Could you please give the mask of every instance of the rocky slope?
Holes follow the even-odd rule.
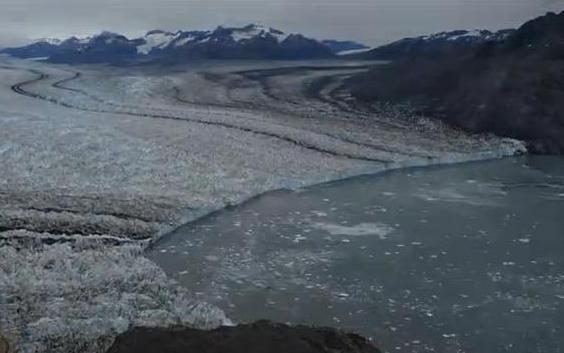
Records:
[[[365,339],[357,335],[344,333],[333,329],[325,328],[314,328],[303,326],[292,327],[281,324],[276,324],[266,321],[261,321],[248,325],[240,325],[236,327],[222,327],[212,331],[206,331],[187,328],[160,329],[144,328],[137,328],[120,335],[107,353],[139,353],[150,352],[173,353],[187,352],[210,353],[320,353],[378,353],[382,352]]]
[[[471,31],[463,30],[444,32],[429,35],[403,39],[353,56],[359,59],[382,60],[396,60],[406,58],[435,58],[454,53],[458,54],[470,51],[487,42],[497,42],[505,40],[514,30],[509,29],[496,32],[492,32],[487,30],[475,30]]]
[[[453,52],[435,59],[413,58],[398,61],[386,68],[377,68],[348,81],[347,87],[356,98],[365,101],[407,101],[415,104],[419,112],[438,118],[472,132],[490,132],[527,141],[530,151],[540,153],[564,153],[564,13],[557,14],[551,13],[525,24],[503,41],[485,43],[470,51]]]

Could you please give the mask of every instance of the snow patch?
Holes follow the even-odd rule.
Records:
[[[157,49],[161,49],[169,46],[174,39],[177,38],[178,34],[174,34],[169,32],[163,32],[158,31],[154,32],[150,32],[144,37],[145,43],[137,47],[137,51],[141,54],[148,55],[152,50]]]
[[[346,50],[338,52],[337,55],[341,56],[364,53],[373,49],[371,48],[362,48],[364,49],[360,49]]]
[[[280,31],[270,28],[264,26],[254,25],[250,25],[243,28],[237,28],[232,30],[231,36],[234,41],[238,42],[252,39],[256,37],[266,37],[268,34],[276,38],[279,43],[286,39],[288,35]]]

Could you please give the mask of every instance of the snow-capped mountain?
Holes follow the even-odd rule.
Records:
[[[497,42],[504,41],[516,30],[510,29],[494,32],[486,30],[471,30],[473,31],[461,30],[437,33],[429,35],[403,39],[371,50],[359,55],[360,57],[368,59],[393,60],[404,58],[424,57],[433,58],[456,52],[461,53],[467,50],[471,50],[484,43],[489,42]]]
[[[63,41],[53,40],[42,40],[23,47],[6,49],[1,52],[23,58],[44,57],[53,62],[80,63],[108,62],[113,63],[127,62],[139,60],[146,61],[156,60],[179,61],[196,58],[227,59],[304,59],[333,57],[334,53],[330,47],[318,41],[299,34],[288,34],[272,28],[252,24],[244,27],[219,27],[210,31],[184,31],[170,32],[159,30],[150,31],[142,37],[131,39],[119,34],[107,32],[91,37],[83,38],[72,37]]]
[[[233,28],[219,27],[211,31],[191,31],[187,32],[179,31],[175,33],[160,31],[151,31],[139,40],[142,44],[137,47],[138,54],[146,56],[165,57],[174,59],[191,58],[238,59],[299,59],[331,57],[332,53],[328,47],[317,41],[298,34],[288,34],[272,28],[252,24],[241,28]]]

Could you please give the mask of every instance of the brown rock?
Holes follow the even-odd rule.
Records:
[[[9,344],[8,340],[5,338],[0,334],[0,353],[11,353],[12,351]]]
[[[255,323],[233,327],[223,327],[209,331],[186,328],[136,328],[119,336],[107,353],[151,353],[155,352],[164,353],[381,353],[381,351],[359,335],[347,333],[328,328],[315,328],[304,326],[297,326],[293,327],[266,321],[260,321]]]

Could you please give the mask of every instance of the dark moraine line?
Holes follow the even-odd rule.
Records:
[[[84,235],[80,234],[80,237],[74,237],[64,234],[57,234],[51,233],[54,237],[47,237],[40,238],[41,244],[47,245],[73,243],[82,238],[87,239],[91,236],[95,237],[96,241],[108,246],[119,246],[127,244],[134,244],[135,240],[123,238],[111,237],[100,235]],[[35,242],[36,240],[26,236],[16,235],[4,236],[0,234],[0,246],[7,243],[11,244],[18,243],[24,243],[27,241]],[[26,230],[24,229],[8,229],[11,230]],[[1,228],[0,231],[4,231]]]
[[[279,68],[265,69],[242,70],[233,73],[237,74],[246,75],[251,75],[256,74],[261,75],[276,76],[290,74],[299,71],[340,71],[344,69],[357,70],[364,70],[369,69],[373,67],[373,65],[340,66],[339,65],[333,66],[313,66],[304,65],[300,66],[284,67]]]
[[[3,233],[9,231],[26,231],[41,234],[47,233],[52,235],[63,236],[73,236],[77,235],[85,237],[92,236],[117,238],[117,236],[110,235],[106,232],[101,231],[95,227],[82,227],[86,229],[80,229],[80,227],[76,227],[65,229],[55,226],[34,227],[30,225],[22,224],[15,224],[14,226],[6,225],[0,226],[0,233]],[[118,238],[132,243],[134,239],[139,240],[147,240],[151,238],[150,234],[137,237],[125,238]],[[4,236],[0,234],[1,240]]]
[[[62,85],[65,83],[73,81],[78,79],[83,75],[79,72],[72,72],[73,76],[58,81],[52,84],[52,87],[58,88],[64,90],[75,92],[83,94],[85,93],[84,91],[77,89],[64,86]]]
[[[259,69],[233,72],[253,81],[258,82],[262,89],[263,94],[271,99],[295,105],[301,105],[298,103],[283,99],[274,95],[271,91],[271,87],[268,82],[268,78],[284,75],[292,74],[305,71],[341,71],[346,69],[357,70],[364,70],[373,66],[353,66],[349,67],[337,66],[320,67],[314,66],[300,66],[296,67],[267,69]],[[305,96],[322,102],[343,112],[357,116],[366,116],[370,113],[377,113],[374,109],[360,110],[357,105],[352,105],[347,102],[339,100],[335,96],[339,89],[337,88],[329,92],[329,97],[324,97],[321,93],[326,86],[334,82],[336,78],[343,77],[348,77],[352,74],[336,74],[328,76],[323,76],[312,80],[302,91]],[[372,115],[371,119],[376,120],[381,124],[396,129],[405,129],[404,125],[380,119],[376,119]]]
[[[355,105],[340,99],[336,95],[342,91],[342,84],[328,92],[328,97],[323,96],[322,91],[330,84],[335,82],[335,79],[342,77],[350,77],[350,74],[341,74],[337,75],[325,76],[313,79],[304,89],[303,92],[307,97],[321,101],[345,112],[351,113],[356,115],[367,116],[371,113],[370,119],[394,129],[405,129],[406,125],[398,122],[393,122],[381,119],[375,117],[379,112],[372,108],[367,106],[362,105],[362,110],[358,105],[357,101]]]
[[[278,76],[283,74],[288,71],[283,71],[282,73],[278,73],[278,71],[268,70],[261,71],[257,70],[255,71],[250,71],[236,72],[234,73],[243,77],[248,80],[251,80],[256,82],[260,85],[262,93],[267,97],[275,101],[282,102],[293,105],[299,105],[299,103],[286,99],[281,98],[272,93],[272,90],[270,85],[267,80],[272,77]],[[297,71],[287,72],[291,73],[298,72]]]
[[[78,89],[65,86],[63,84],[79,79],[83,75],[79,72],[73,72],[73,76],[58,81],[50,85],[55,88],[72,92],[80,94],[89,98],[97,102],[102,103],[109,105],[115,105],[111,102],[107,102],[100,98],[90,94],[88,92]]]
[[[306,87],[303,91],[306,96],[310,98],[319,100],[331,105],[343,111],[357,115],[366,115],[366,113],[352,107],[347,102],[342,102],[347,106],[352,108],[347,109],[338,103],[338,98],[333,101],[324,97],[319,93],[326,85],[332,82],[334,77],[343,76],[350,76],[346,74],[342,75],[326,76],[312,81],[312,87]],[[408,153],[377,144],[356,141],[354,140],[328,133],[316,132],[318,134],[323,135],[342,142],[362,147],[384,152],[430,159],[435,158],[432,155],[414,152]],[[241,104],[200,103],[181,97],[181,89],[175,85],[173,89],[175,93],[173,99],[181,103],[197,106],[209,106],[218,108],[239,109],[249,109],[252,111],[262,111],[269,112],[265,109],[257,106],[250,105],[246,102],[237,102]],[[219,82],[221,75],[204,72],[202,74],[205,79],[212,82]],[[372,118],[382,124],[395,129],[400,128],[405,128],[405,126],[380,119]],[[269,92],[270,86],[264,81],[260,81],[262,87],[266,96],[270,97],[273,95]],[[292,114],[292,112],[280,110],[270,106],[269,109],[285,114]],[[276,72],[278,76],[283,69],[267,69],[262,71]],[[261,72],[261,70],[246,71],[255,74]],[[246,77],[247,79],[256,80],[255,78]],[[298,104],[290,101],[284,101],[288,103]],[[285,69],[284,74],[290,71]],[[332,91],[330,96],[333,97]],[[281,99],[276,98],[279,102]]]
[[[172,120],[196,123],[211,126],[217,126],[251,133],[281,140],[309,150],[327,154],[337,157],[345,158],[355,160],[388,164],[393,161],[383,159],[361,156],[345,153],[341,153],[320,147],[286,136],[279,135],[271,132],[260,131],[223,122],[214,122],[190,118],[183,118],[166,115],[149,113],[139,113],[109,110],[86,108],[76,106],[59,100],[55,98],[45,96],[23,89],[24,86],[32,84],[48,78],[50,76],[38,70],[30,69],[25,69],[29,72],[38,75],[38,77],[13,85],[11,88],[15,93],[29,97],[46,101],[68,108],[75,109],[87,112],[117,114],[122,115],[142,117],[157,119]]]
[[[359,142],[354,140],[328,133],[316,132],[317,134],[326,136],[333,139],[338,140],[342,142],[361,147],[369,148],[375,150],[390,153],[394,153],[402,155],[414,156],[419,157],[431,159],[435,157],[430,155],[414,152],[409,154],[402,151],[398,151],[387,147],[370,143]],[[226,104],[209,103],[202,104],[185,99],[181,97],[181,89],[175,86],[173,89],[175,93],[173,98],[177,101],[181,103],[193,105],[198,106],[210,106],[220,108],[236,109],[235,105],[231,106]],[[256,111],[261,109],[259,108],[251,108],[250,107],[251,111]],[[241,108],[244,109],[250,109],[248,108]]]
[[[326,98],[321,93],[325,87],[332,83],[334,83],[337,77],[344,75],[335,75],[333,76],[325,76],[318,78],[314,79],[304,86],[302,91],[305,96],[314,99],[318,100],[322,102],[330,105],[336,108],[345,112],[354,114],[359,115],[365,115],[365,113],[358,110],[353,109],[350,107],[345,107],[338,101]]]
[[[63,79],[50,85],[55,88],[68,91],[80,94],[94,101],[107,105],[114,107],[118,107],[127,108],[127,106],[114,103],[115,102],[107,101],[83,90],[66,86],[62,84],[77,80],[83,76],[80,72],[76,72],[66,71],[73,74],[70,78]]]
[[[107,216],[116,218],[123,221],[132,221],[130,220],[140,221],[148,223],[151,223],[155,221],[145,218],[140,218],[136,216],[132,216],[124,213],[112,212],[91,212],[87,213],[75,210],[68,208],[62,208],[48,207],[44,208],[38,207],[32,207],[25,209],[27,210],[36,211],[46,213],[53,213],[58,214],[69,213],[74,215],[85,216]]]
[[[264,95],[276,101],[279,101],[295,105],[299,105],[300,103],[295,102],[283,99],[273,94],[270,84],[268,82],[268,78],[292,74],[301,73],[308,71],[333,71],[346,69],[355,70],[360,70],[367,69],[371,66],[353,66],[349,67],[335,66],[305,66],[287,67],[267,69],[260,69],[237,71],[232,73],[245,77],[247,79],[258,82],[262,89]],[[356,114],[358,112],[352,111],[347,111],[347,112]],[[332,105],[332,102],[326,102]]]

